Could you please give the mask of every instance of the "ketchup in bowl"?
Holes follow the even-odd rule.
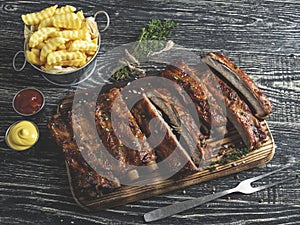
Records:
[[[21,115],[26,116],[30,116],[35,114],[41,110],[43,108],[44,104],[44,97],[42,93],[38,90],[34,88],[27,88],[18,92],[15,96],[13,100],[13,107],[15,111]]]

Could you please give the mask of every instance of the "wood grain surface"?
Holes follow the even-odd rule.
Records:
[[[230,0],[196,1],[188,0],[160,1],[156,0],[144,1],[128,0],[90,1],[6,1],[0,0],[0,50],[0,172],[0,225],[19,224],[143,224],[143,214],[158,207],[227,189],[232,187],[244,178],[254,176],[287,164],[291,165],[290,169],[275,175],[273,180],[279,180],[293,173],[299,173],[300,146],[300,23],[300,2],[296,0]],[[222,51],[250,75],[273,102],[274,112],[268,120],[277,148],[273,160],[265,166],[195,185],[179,190],[135,202],[97,213],[88,213],[77,206],[73,199],[68,185],[67,174],[62,153],[53,141],[46,127],[47,118],[55,112],[58,103],[72,88],[58,87],[48,83],[28,64],[22,72],[14,72],[12,65],[12,60],[15,53],[23,48],[23,26],[20,16],[25,13],[36,11],[57,3],[61,5],[70,4],[91,15],[100,10],[105,10],[110,14],[111,20],[110,28],[102,34],[102,44],[99,56],[113,48],[136,40],[142,28],[153,18],[165,19],[170,18],[180,23],[171,37],[174,42],[197,54],[212,51]],[[156,224],[300,224],[300,186],[299,181],[295,183],[287,183],[250,195],[233,194],[228,197],[220,199],[155,223]],[[28,151],[18,152],[9,149],[4,142],[4,134],[9,125],[23,118],[14,112],[11,103],[14,93],[27,86],[37,87],[46,95],[46,107],[41,113],[29,119],[37,123],[41,132],[40,140],[36,146]],[[99,24],[105,26],[99,17]],[[20,56],[18,62],[23,63]]]

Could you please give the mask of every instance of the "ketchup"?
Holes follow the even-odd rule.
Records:
[[[17,93],[13,101],[13,105],[15,110],[21,114],[27,115],[31,115],[34,114],[40,110],[43,106],[44,100],[43,96],[40,91],[37,90],[32,88],[28,88],[30,89],[24,89]]]

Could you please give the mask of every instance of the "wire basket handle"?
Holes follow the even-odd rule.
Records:
[[[107,12],[103,11],[98,11],[94,14],[94,18],[96,21],[96,17],[100,14],[104,14],[106,17],[106,26],[101,30],[99,31],[103,32],[108,29],[108,28],[110,24],[110,18]]]
[[[14,55],[12,64],[15,71],[19,72],[23,70],[25,68],[26,64],[25,52],[23,51],[19,51]],[[17,58],[19,54],[23,54],[24,56],[24,62],[23,64],[19,69],[16,65],[16,58]]]

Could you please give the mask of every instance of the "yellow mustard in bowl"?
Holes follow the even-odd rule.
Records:
[[[25,120],[14,123],[8,129],[6,133],[6,142],[10,148],[21,151],[29,148],[33,146],[37,141],[39,137],[39,132],[37,126],[33,123],[29,121]]]

